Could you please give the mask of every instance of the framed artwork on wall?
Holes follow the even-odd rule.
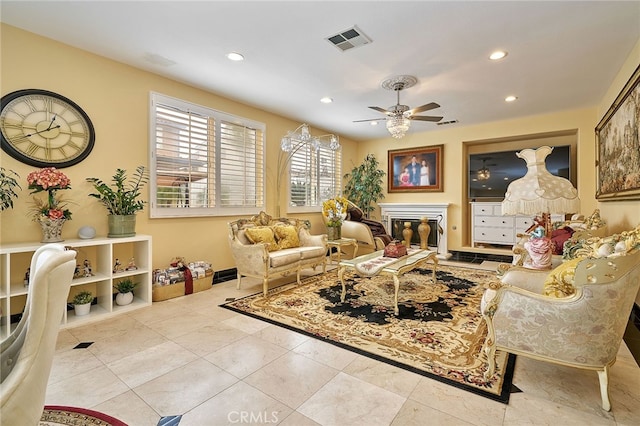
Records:
[[[631,199],[640,199],[640,135],[639,131],[640,111],[640,66],[638,66],[629,80],[595,129],[596,137],[596,158],[597,178],[596,199],[603,201]]]
[[[443,192],[442,170],[443,158],[443,145],[432,146],[394,150],[388,150],[388,192]]]

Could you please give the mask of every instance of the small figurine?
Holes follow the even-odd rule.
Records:
[[[115,273],[122,272],[123,270],[121,266],[121,263],[119,259],[117,258],[116,257],[115,262],[113,269],[113,273]]]
[[[129,262],[126,268],[127,271],[131,271],[139,269],[138,268],[135,263],[133,256],[132,258],[130,258]]]
[[[26,269],[24,280],[24,286],[28,288],[30,276],[30,267]]]
[[[80,264],[77,264],[74,271],[73,278],[79,278],[83,277],[83,274],[82,269]]]
[[[523,244],[529,254],[529,258],[524,261],[524,266],[535,269],[550,269],[552,264],[553,244],[549,238],[545,236],[545,229],[543,226],[539,226],[533,230],[528,241]]]
[[[90,261],[87,258],[86,260],[85,258],[83,266],[84,265],[83,271],[84,273],[84,277],[89,277],[95,275],[92,273],[92,269]]]

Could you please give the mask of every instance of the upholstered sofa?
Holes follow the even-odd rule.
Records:
[[[592,237],[603,237],[607,235],[608,228],[606,222],[601,218],[599,209],[596,209],[590,216],[584,217],[584,215],[578,214],[573,215],[569,220],[556,222],[552,224],[552,232],[550,237],[555,247],[554,254],[552,261],[552,266],[556,268],[563,260],[572,256],[565,253],[565,243],[570,247],[574,247],[578,241]],[[525,233],[517,234],[518,239],[517,243],[512,247],[513,260],[511,265],[503,264],[498,266],[498,273],[502,274],[512,266],[522,266],[526,264],[529,257],[529,254],[525,248],[524,244],[529,238],[529,234]]]
[[[346,220],[343,222],[341,234],[343,238],[351,238],[356,239],[358,246],[358,254],[364,254],[383,249],[392,239],[381,222],[365,218],[361,209],[349,200]]]
[[[591,237],[581,240],[572,252],[575,257],[564,262],[552,271],[533,270],[521,267],[512,267],[503,276],[498,284],[486,290],[481,303],[481,310],[488,327],[485,351],[488,358],[487,378],[494,374],[496,349],[545,361],[585,369],[597,371],[600,382],[602,406],[607,412],[611,407],[608,392],[608,370],[615,360],[636,295],[640,286],[640,227],[607,237]]]
[[[274,219],[263,211],[259,214],[248,219],[240,219],[229,223],[229,244],[237,267],[237,288],[240,289],[242,276],[259,278],[263,280],[263,293],[267,297],[268,289],[268,283],[271,278],[296,273],[297,281],[300,285],[300,271],[304,268],[322,266],[324,274],[326,270],[327,240],[326,234],[312,236],[309,232],[309,223],[301,220],[284,218]]]

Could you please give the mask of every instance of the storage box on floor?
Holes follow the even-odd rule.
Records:
[[[156,302],[182,296],[186,294],[185,272],[176,267],[170,267],[166,269],[155,269],[153,274],[152,301]],[[210,263],[202,262],[189,263],[188,267],[192,275],[193,287],[193,293],[210,289],[212,287],[213,275],[213,271]]]

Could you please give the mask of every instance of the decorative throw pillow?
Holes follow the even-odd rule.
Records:
[[[544,283],[543,295],[553,297],[559,298],[571,296],[575,293],[575,270],[579,262],[583,260],[583,258],[576,258],[565,262],[564,262],[549,273]]]
[[[279,248],[275,240],[273,231],[270,227],[264,226],[260,226],[258,227],[251,227],[246,229],[246,235],[249,240],[253,243],[267,243],[267,251],[275,251],[279,249]]]
[[[299,236],[295,227],[290,225],[281,225],[277,226],[274,226],[273,229],[277,242],[279,249],[294,248],[300,246]]]

